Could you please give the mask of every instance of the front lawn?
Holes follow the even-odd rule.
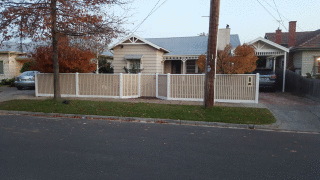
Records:
[[[153,103],[133,103],[117,102],[95,101],[74,100],[70,100],[68,104],[61,103],[51,100],[13,100],[0,103],[0,109],[3,110],[26,111],[50,113],[78,114],[89,115],[115,116],[128,117],[159,118],[165,119],[188,120],[197,121],[218,122],[244,124],[270,124],[275,122],[275,119],[272,114],[268,109],[235,107],[219,107],[217,106],[212,108],[206,109],[201,106],[185,105],[151,104]]]

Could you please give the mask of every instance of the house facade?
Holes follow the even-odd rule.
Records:
[[[10,79],[15,77],[18,76],[23,65],[26,61],[26,58],[22,57],[23,53],[12,51],[0,51],[0,80],[5,79]]]
[[[200,73],[197,66],[196,61],[200,55],[206,54],[208,41],[208,36],[181,37],[163,38],[146,38],[146,39],[133,35],[118,43],[112,47],[114,57],[113,62],[114,72],[116,73],[135,72],[133,73],[139,72],[147,74],[161,73],[184,74],[191,74]],[[230,35],[230,28],[225,29],[219,29],[218,38],[218,50],[223,50],[228,43],[234,48],[240,45],[239,35]]]
[[[3,43],[1,47],[0,48],[0,80],[5,79],[10,79],[20,75],[20,71],[24,63],[30,61],[30,58],[26,56],[26,53],[20,52],[22,48],[22,51],[26,51],[28,49],[26,45],[21,46],[20,44],[16,43]]]
[[[298,74],[305,76],[309,73],[312,75],[316,75],[320,73],[320,29],[315,31],[311,31],[297,32],[296,29],[296,21],[290,21],[289,24],[289,32],[283,32],[279,29],[272,33],[266,33],[265,38],[290,49],[288,60],[288,68],[292,70]]]

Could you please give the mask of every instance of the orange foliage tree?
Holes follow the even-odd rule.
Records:
[[[206,55],[200,55],[198,58],[198,60],[196,62],[200,71],[201,72],[205,72],[206,57]]]
[[[58,51],[59,68],[61,73],[73,73],[77,72],[82,73],[86,73],[93,72],[96,68],[96,64],[92,63],[91,64],[91,60],[95,58],[95,54],[87,49],[83,49],[74,45],[70,44],[66,38],[64,38],[59,40]],[[32,56],[35,62],[30,68],[41,71],[39,72],[52,73],[54,70],[52,64],[52,46],[41,46],[36,49]]]
[[[256,68],[256,62],[259,58],[255,55],[255,51],[253,47],[249,45],[245,44],[244,44],[240,46],[239,46],[234,50],[234,54],[232,56],[231,51],[231,46],[227,45],[224,50],[220,51],[218,51],[217,60],[217,73],[220,74],[242,74],[249,73],[255,70]],[[205,55],[201,55],[198,60],[197,63],[199,68],[203,73],[204,71],[205,63],[206,59]]]
[[[49,0],[0,0],[0,44],[5,40],[9,40],[15,38],[27,39],[35,41],[51,40],[52,51],[52,56],[51,58],[54,71],[54,99],[56,100],[61,99],[59,75],[60,70],[59,67],[58,54],[62,54],[58,50],[58,36],[62,34],[63,35],[72,36],[80,38],[91,39],[105,43],[110,42],[110,39],[115,38],[120,34],[125,33],[121,26],[125,21],[125,17],[122,17],[122,10],[116,7],[121,7],[125,11],[124,5],[129,2],[125,0]]]

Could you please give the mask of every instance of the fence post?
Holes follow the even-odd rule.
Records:
[[[75,93],[76,97],[79,97],[79,74],[77,71],[75,74]]]
[[[159,87],[158,82],[159,84],[159,79],[158,75],[160,74],[156,73],[156,98],[158,98],[159,94],[159,88],[158,90]]]
[[[35,76],[35,96],[38,97],[38,72]]]
[[[256,88],[255,99],[255,103],[258,103],[259,95],[259,81],[260,75],[258,72],[256,75]]]
[[[119,89],[120,93],[119,91],[119,97],[122,98],[123,98],[123,75],[121,72],[119,75]]]
[[[170,96],[172,96],[170,94],[171,90],[170,83],[171,85],[170,78],[170,73],[168,73],[167,76],[167,99],[170,100]]]
[[[138,73],[138,97],[141,97],[141,73]]]

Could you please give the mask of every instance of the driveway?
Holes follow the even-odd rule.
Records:
[[[17,88],[13,87],[7,87],[3,86],[1,87],[0,88],[0,102],[5,101],[16,99],[34,99],[35,97],[35,91],[33,90],[17,90]]]
[[[306,98],[295,96],[288,93],[282,93],[276,92],[278,93],[261,93],[260,96],[259,103],[265,106],[273,113],[277,120],[277,121],[273,126],[278,129],[297,131],[316,132],[320,132],[320,103]]]
[[[269,128],[283,130],[295,131],[314,132],[320,132],[320,103],[306,98],[300,97],[295,96],[288,93],[283,93],[278,92],[274,93],[260,93],[259,104],[241,104],[219,103],[216,105],[227,106],[254,107],[261,108],[267,108],[273,113],[277,120],[276,124],[262,126],[260,127]],[[0,87],[0,102],[15,99],[44,99],[48,97],[35,97],[35,93],[34,90],[18,90],[12,87]],[[139,99],[141,98],[133,99],[97,99],[83,98],[89,100],[98,100],[128,102],[146,102],[151,103],[174,104],[202,105],[202,102],[174,101],[170,101],[155,99]]]

